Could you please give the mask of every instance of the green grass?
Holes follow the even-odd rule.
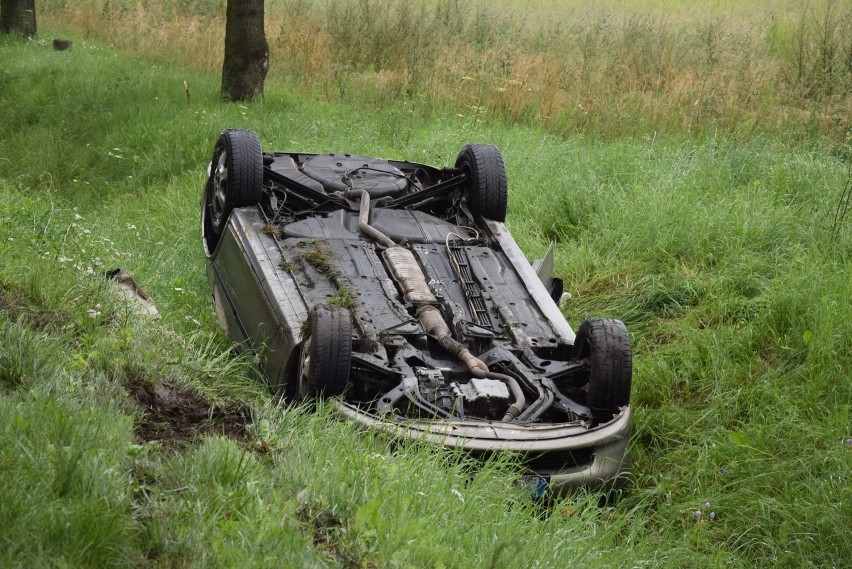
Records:
[[[237,105],[218,102],[218,77],[169,66],[152,66],[78,39],[70,52],[54,52],[43,42],[0,38],[0,435],[0,566],[301,567],[490,567],[657,566],[842,567],[852,554],[847,524],[852,517],[852,381],[852,275],[849,221],[832,240],[832,219],[847,178],[850,148],[818,138],[716,133],[689,137],[621,137],[603,143],[580,136],[560,138],[539,128],[419,111],[404,103],[371,109],[312,101],[273,85],[262,103]],[[472,463],[462,455],[364,433],[322,408],[316,413],[276,407],[266,395],[248,354],[237,354],[220,332],[209,296],[200,244],[198,195],[216,135],[225,127],[254,128],[268,150],[345,151],[450,165],[465,142],[492,142],[504,151],[510,180],[508,225],[531,259],[556,242],[556,269],[572,296],[562,308],[575,328],[587,315],[615,316],[628,322],[635,351],[633,468],[636,483],[615,501],[601,507],[598,495],[578,493],[547,506],[533,502],[514,482],[512,458],[487,463],[471,478]],[[133,382],[190,386],[213,403],[245,405],[251,412],[246,438],[201,435],[180,448],[134,438],[144,411],[131,398]],[[115,297],[99,273],[120,265],[150,292],[162,315],[158,321],[137,317]],[[193,102],[186,102],[183,79],[193,88]]]
[[[636,136],[724,132],[806,135],[817,133],[840,141],[848,133],[852,102],[852,66],[848,54],[852,33],[852,8],[846,0],[791,2],[783,0],[746,0],[713,2],[658,0],[555,1],[481,0],[337,0],[332,2],[269,0],[265,3],[265,30],[270,48],[269,82],[321,99],[378,108],[397,107],[429,112],[448,109],[477,121],[485,117],[539,125],[566,136],[579,133],[609,139],[629,134]],[[217,74],[222,66],[225,1],[123,0],[42,0],[39,6],[41,22],[70,29],[77,36],[107,43],[156,64],[175,63]]]

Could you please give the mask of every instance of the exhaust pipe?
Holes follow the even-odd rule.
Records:
[[[392,274],[401,287],[405,301],[417,305],[416,315],[427,334],[435,337],[440,345],[465,365],[473,377],[494,379],[505,382],[516,401],[510,406],[502,420],[504,422],[512,422],[522,411],[525,405],[525,397],[516,379],[511,376],[490,371],[484,362],[472,354],[466,346],[453,338],[450,329],[437,307],[437,299],[429,287],[424,274],[412,252],[396,243],[389,237],[369,224],[370,204],[370,194],[365,190],[352,189],[342,193],[345,198],[352,199],[360,198],[359,219],[358,227],[361,232],[387,248],[382,255]]]

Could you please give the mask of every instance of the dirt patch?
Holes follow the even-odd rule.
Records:
[[[135,426],[136,436],[144,442],[158,441],[165,446],[178,449],[185,447],[191,440],[199,435],[222,435],[241,441],[247,441],[251,438],[246,426],[252,421],[248,408],[239,406],[221,407],[212,404],[197,392],[189,388],[174,384],[166,379],[152,383],[133,378],[129,386],[129,393],[142,410],[142,416]]]
[[[296,496],[300,503],[296,516],[301,523],[302,531],[311,539],[315,548],[323,552],[332,558],[338,560],[344,568],[365,568],[373,569],[379,566],[369,556],[357,546],[353,547],[347,543],[343,542],[340,537],[345,530],[343,522],[338,515],[311,500],[305,489]]]
[[[21,292],[0,282],[0,315],[16,322],[21,317],[29,327],[37,331],[41,331],[53,327],[61,326],[67,322],[67,317],[59,313],[37,307],[28,296]]]

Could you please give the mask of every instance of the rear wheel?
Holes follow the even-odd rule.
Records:
[[[342,394],[346,389],[349,377],[352,348],[351,323],[349,311],[338,306],[330,305],[318,305],[310,312],[307,324],[307,332],[302,342],[298,372],[299,395],[304,399],[316,397],[331,397]]]
[[[456,167],[464,170],[468,177],[467,186],[468,202],[471,213],[475,216],[479,216],[496,221],[505,221],[507,206],[508,189],[507,178],[503,156],[496,146],[484,144],[472,144],[463,146],[457,158]]]
[[[621,407],[629,404],[632,378],[632,356],[628,332],[624,324],[620,320],[609,318],[589,318],[583,322],[578,330],[574,346],[574,360],[588,359],[589,371],[587,398],[586,404],[590,408],[593,418],[598,422],[609,420]]]
[[[205,212],[210,229],[216,240],[222,234],[232,209],[258,204],[261,200],[263,180],[263,159],[260,142],[257,134],[252,130],[228,129],[220,134],[216,144],[205,192]]]

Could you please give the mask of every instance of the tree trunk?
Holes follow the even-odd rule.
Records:
[[[222,74],[221,97],[226,100],[237,101],[251,100],[258,94],[263,95],[264,82],[268,69],[268,47],[264,30],[264,0],[228,0],[226,14],[226,27],[224,60]]]
[[[27,37],[33,37],[36,33],[36,23],[35,0],[0,0],[0,32],[7,33],[17,32]]]

